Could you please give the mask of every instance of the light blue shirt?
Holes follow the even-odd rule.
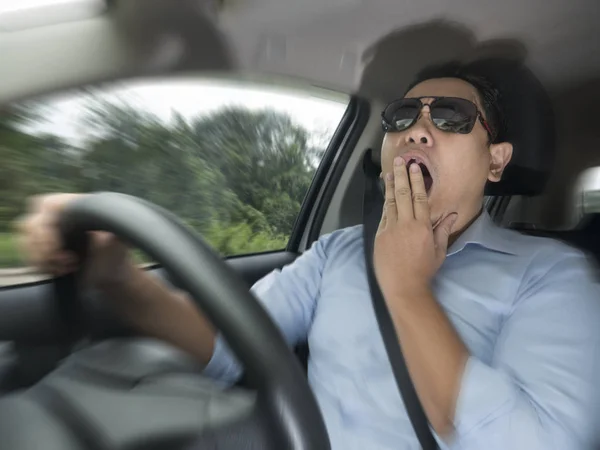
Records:
[[[522,235],[496,226],[484,212],[448,250],[448,255],[433,283],[434,295],[471,353],[462,379],[455,414],[453,436],[444,442],[437,436],[441,449],[482,450],[590,450],[594,431],[600,424],[597,407],[600,393],[600,290],[596,280],[595,268],[580,251],[553,240]],[[323,413],[333,450],[403,450],[420,448],[397,387],[373,311],[365,267],[361,225],[336,231],[321,238],[292,264],[268,275],[253,286],[252,291],[262,303],[291,345],[307,339],[310,347],[308,378]],[[213,357],[204,371],[208,375],[231,383],[241,376],[241,368],[220,336]]]

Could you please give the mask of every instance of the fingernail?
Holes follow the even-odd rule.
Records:
[[[388,173],[386,174],[386,178],[388,181],[392,181],[393,179],[393,175],[392,173]]]
[[[394,163],[396,166],[400,166],[404,164],[404,159],[401,157],[397,157],[394,159]]]
[[[410,172],[414,173],[418,173],[420,170],[420,168],[418,164],[411,164],[409,168]]]

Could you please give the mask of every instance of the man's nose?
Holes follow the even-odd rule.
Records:
[[[423,111],[417,121],[412,127],[408,129],[405,136],[405,140],[406,144],[418,144],[423,145],[429,147],[433,146],[433,137],[429,129],[430,119],[429,115],[429,111]]]

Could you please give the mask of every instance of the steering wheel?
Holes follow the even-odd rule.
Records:
[[[62,218],[66,237],[74,239],[94,230],[109,231],[138,247],[164,266],[178,285],[189,293],[195,303],[220,331],[236,356],[244,366],[251,390],[238,388],[226,390],[216,382],[201,376],[198,367],[191,357],[167,345],[141,339],[111,339],[71,353],[54,371],[32,387],[0,399],[0,435],[5,446],[14,450],[42,447],[46,450],[119,449],[177,449],[181,448],[206,449],[253,449],[328,450],[330,446],[322,416],[299,363],[276,326],[239,277],[199,238],[170,213],[139,198],[115,193],[98,193],[83,197],[69,205]]]

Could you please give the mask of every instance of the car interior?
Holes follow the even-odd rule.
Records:
[[[288,349],[272,322],[247,290],[267,273],[291,263],[321,235],[363,222],[364,158],[369,149],[376,165],[382,138],[381,111],[387,102],[398,97],[422,66],[447,60],[482,61],[493,80],[518,98],[507,106],[514,121],[514,156],[502,182],[486,191],[486,207],[497,224],[520,232],[563,240],[600,261],[600,183],[594,169],[600,166],[600,133],[594,119],[600,92],[600,33],[595,20],[600,15],[600,3],[592,0],[482,2],[467,0],[451,4],[438,0],[410,4],[386,0],[254,1],[206,0],[74,0],[70,2],[31,2],[31,7],[0,6],[0,50],[4,63],[0,72],[0,106],[48,94],[129,79],[209,74],[309,87],[315,86],[350,95],[350,102],[314,176],[285,250],[220,259],[172,214],[143,200],[114,193],[99,193],[75,205],[64,218],[63,231],[70,247],[84,253],[86,230],[112,230],[154,256],[157,262],[146,269],[174,286],[187,291],[227,339],[246,369],[243,381],[228,389],[201,376],[201,368],[187,355],[163,343],[138,336],[104,306],[100,292],[82,288],[77,274],[0,286],[0,447],[18,450],[32,448],[57,449],[328,449],[327,434],[305,376],[308,346]],[[514,66],[527,67],[514,77]]]

